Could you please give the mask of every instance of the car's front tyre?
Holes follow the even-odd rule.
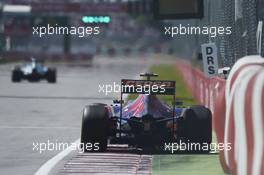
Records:
[[[48,69],[46,76],[48,82],[51,83],[56,83],[57,79],[57,76],[56,69]]]
[[[22,74],[21,70],[17,69],[14,69],[12,72],[12,79],[11,77],[12,82],[20,82],[22,78]]]

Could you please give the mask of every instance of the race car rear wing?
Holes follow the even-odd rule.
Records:
[[[174,95],[175,93],[175,87],[176,83],[175,81],[159,80],[136,80],[126,79],[122,79],[121,82],[121,93],[124,94],[142,94],[161,95]]]
[[[145,77],[147,77],[147,80],[142,80],[122,79],[121,82],[121,101],[123,101],[123,94],[139,94],[158,95],[172,95],[173,97],[173,111],[172,116],[173,126],[174,126],[176,120],[174,116],[175,116],[175,108],[176,94],[175,96],[176,88],[176,83],[175,81],[163,80],[153,80],[149,79],[152,77],[156,77],[159,75],[152,73],[147,73],[143,74],[140,74],[140,76]],[[121,102],[120,106],[121,108],[120,113],[119,124],[121,127],[122,115],[122,109],[123,105]],[[119,135],[121,138],[121,129]],[[173,128],[173,133],[175,132]]]

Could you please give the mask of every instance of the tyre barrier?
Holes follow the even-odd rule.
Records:
[[[202,72],[194,68],[188,63],[183,61],[179,61],[176,66],[182,75],[188,87],[197,101],[211,109],[213,113],[213,126],[216,133],[218,143],[223,143],[231,146],[231,150],[225,149],[219,153],[220,161],[225,173],[244,175],[260,175],[264,174],[264,59],[258,56],[248,56],[238,60],[232,69],[227,80],[225,80],[218,78],[208,78],[204,76]]]

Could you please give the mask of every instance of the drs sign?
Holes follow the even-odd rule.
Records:
[[[216,43],[210,43],[208,44],[203,44],[202,47],[203,63],[204,69],[204,73],[209,77],[214,76],[218,74],[218,69],[217,48],[215,44]]]

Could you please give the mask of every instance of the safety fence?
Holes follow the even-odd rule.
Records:
[[[187,86],[191,92],[194,98],[201,104],[202,104],[211,109],[211,110],[214,114],[215,101],[218,96],[219,92],[225,87],[225,80],[219,77],[209,78],[205,77],[203,73],[198,69],[194,68],[189,62],[181,60],[178,60],[176,67],[180,71]]]
[[[256,46],[260,44],[261,45],[261,40],[258,39],[262,38],[262,46],[260,50],[262,51],[262,55],[264,51],[263,44],[264,30],[258,30],[258,25],[264,18],[264,6],[263,0],[204,0],[204,4],[205,4],[205,18],[203,20],[201,20],[198,22],[198,26],[232,27],[232,34],[231,35],[223,35],[218,37],[210,37],[210,36],[200,35],[198,36],[199,46],[200,44],[208,43],[208,42],[213,42],[217,44],[217,48],[219,48],[219,61],[221,63],[222,67],[228,66],[230,67],[235,64],[238,59],[248,55],[258,54],[258,46]],[[257,33],[262,33],[262,35],[257,36]],[[257,44],[257,40],[259,40],[260,42],[259,44]]]
[[[197,101],[211,109],[213,114],[213,127],[216,133],[217,139],[218,142],[230,145],[232,149],[230,150],[220,151],[220,160],[223,168],[226,173],[245,175],[259,175],[264,174],[264,102],[264,59],[257,56],[249,56],[239,60],[233,67],[227,80],[225,80],[218,78],[208,78],[204,76],[202,72],[192,66],[188,63],[183,61],[179,61],[176,67],[181,73],[188,87]]]

